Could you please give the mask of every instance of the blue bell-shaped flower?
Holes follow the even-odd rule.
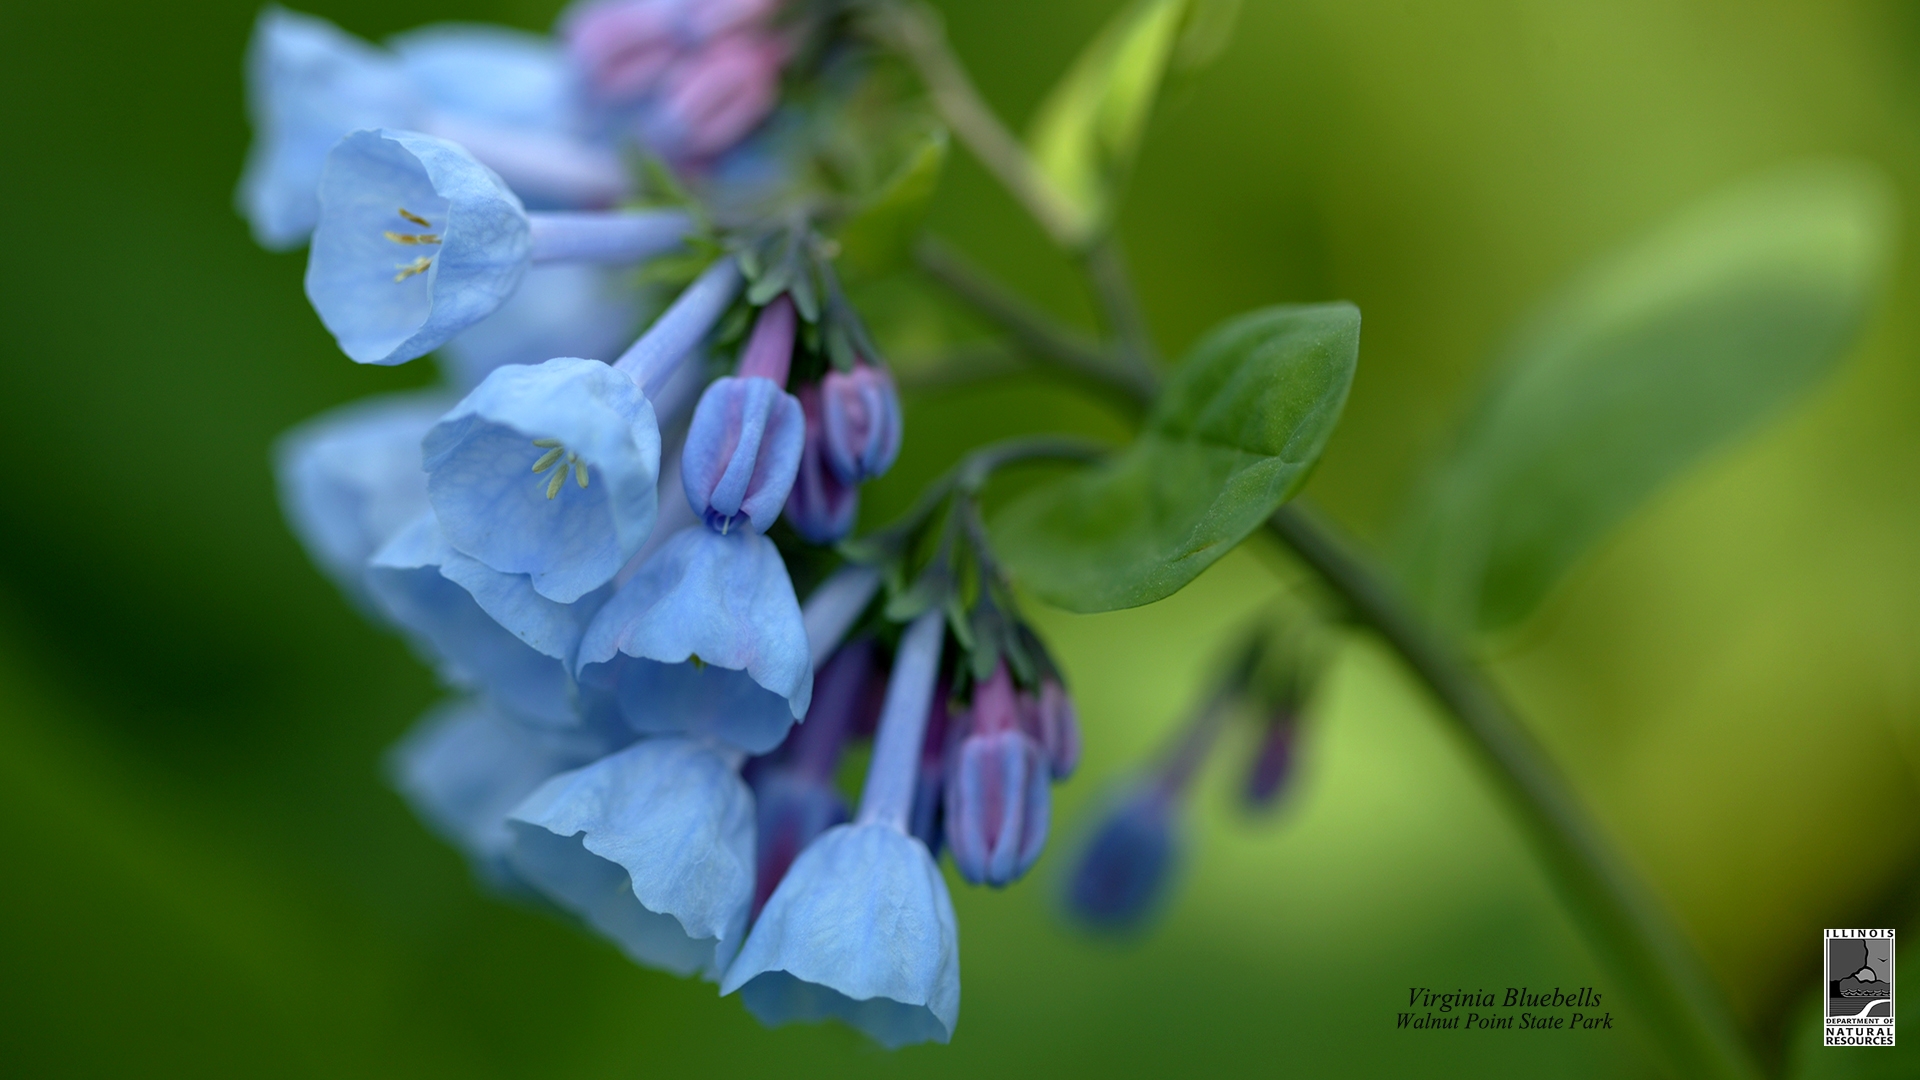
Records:
[[[524,575],[502,574],[451,548],[431,514],[425,514],[395,536],[368,562],[368,587],[390,616],[453,685],[486,691],[501,706],[526,720],[552,726],[571,726],[581,720],[570,670],[583,632],[606,594],[593,593],[570,605],[538,595]]]
[[[692,221],[679,211],[529,214],[507,184],[461,145],[421,133],[383,128],[351,132],[330,152],[319,184],[320,218],[313,236],[306,279],[307,293],[318,314],[350,358],[362,363],[396,365],[431,351],[495,312],[515,292],[528,267],[535,262],[639,263],[680,245]]]
[[[367,558],[427,509],[426,475],[420,465],[420,440],[450,403],[444,391],[432,390],[387,395],[353,402],[310,419],[282,435],[275,446],[276,479],[284,515],[314,562],[355,601],[373,609],[365,587]]]
[[[914,783],[939,666],[945,614],[938,608],[917,618],[902,639],[883,708],[860,810],[854,823],[829,829],[802,852],[768,901],[721,983],[722,994],[740,992],[747,1008],[768,1025],[839,1018],[888,1047],[950,1039],[960,1009],[957,925],[944,880],[928,849],[907,832]]]
[[[739,941],[752,897],[754,865],[754,802],[734,760],[695,739],[647,739],[592,764],[547,780],[510,814],[514,840],[508,859],[516,872],[554,902],[583,919],[638,962],[684,975],[716,969],[716,946]]]
[[[415,132],[382,129],[351,132],[328,155],[318,190],[321,212],[312,238],[305,290],[320,318],[350,358],[361,363],[392,365],[426,354],[497,309],[516,289],[532,255],[531,232],[523,205],[499,177],[456,144]]]
[[[429,432],[423,444],[430,500],[451,545],[497,571],[530,575],[534,589],[550,599],[568,603],[611,580],[651,533],[657,512],[659,436],[653,408],[630,378],[597,360],[561,358],[533,366],[511,365],[496,369]]]
[[[399,61],[374,46],[344,32],[326,20],[270,6],[261,13],[247,51],[248,102],[256,134],[236,198],[259,243],[273,250],[293,248],[306,241],[319,217],[316,190],[328,152],[347,131],[407,123],[418,109],[419,99]]]
[[[469,857],[477,874],[494,886],[518,890],[526,888],[509,867],[505,856],[512,844],[507,815],[548,778],[605,756],[623,745],[618,732],[532,726],[498,710],[482,697],[444,702],[430,710],[389,754],[391,781],[426,824]]]
[[[772,541],[747,529],[724,535],[697,524],[671,536],[617,592],[590,625],[579,652],[576,671],[582,686],[611,704],[637,732],[653,734],[685,733],[713,736],[753,754],[772,750],[807,709],[812,695],[812,667],[806,629],[784,564]]]

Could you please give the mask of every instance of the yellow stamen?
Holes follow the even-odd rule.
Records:
[[[420,234],[404,234],[389,230],[382,233],[384,237],[393,242],[409,246],[426,245],[437,245],[442,242],[440,235],[428,233]]]
[[[562,444],[558,439],[535,439],[531,441],[535,447],[544,448],[560,447]]]
[[[563,456],[565,452],[563,448],[557,446],[549,450],[534,463],[531,470],[536,473],[544,472]]]
[[[426,272],[432,263],[430,257],[422,256],[407,264],[396,264],[397,273],[393,279],[396,283],[404,281],[412,276]]]
[[[556,496],[565,478],[566,469],[559,469],[554,472],[546,490],[546,498],[550,500]]]
[[[403,207],[398,209],[399,216],[412,223],[425,228],[430,228],[431,224],[429,220],[420,216],[413,214]]]
[[[573,463],[574,473],[577,484],[583,490],[588,487],[588,475],[587,470],[583,463],[576,460]]]
[[[696,671],[704,671],[709,664],[696,654],[690,654],[689,660]]]

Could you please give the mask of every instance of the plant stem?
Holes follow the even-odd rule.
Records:
[[[1557,889],[1586,931],[1596,956],[1625,979],[1642,1019],[1655,1028],[1684,1074],[1747,1078],[1760,1073],[1718,988],[1680,928],[1608,844],[1541,747],[1476,669],[1418,619],[1381,574],[1372,569],[1323,520],[1297,503],[1277,510],[1267,527],[1351,607],[1352,613],[1390,645],[1479,753],[1519,814]]]
[[[1118,342],[1121,358],[1132,381],[1149,386],[1157,384],[1156,352],[1117,237],[1108,235],[1088,250],[1084,269]]]
[[[1280,508],[1268,523],[1268,529],[1346,601],[1355,615],[1391,646],[1477,751],[1518,813],[1558,890],[1584,930],[1597,959],[1614,968],[1679,1073],[1746,1080],[1761,1074],[1718,987],[1669,913],[1610,847],[1551,760],[1477,670],[1417,616],[1390,585],[1327,526],[1294,505]],[[1085,376],[1102,378],[1149,406],[1154,392],[1151,346],[1119,249],[1110,238],[1085,248],[1025,151],[982,101],[931,14],[922,8],[886,3],[881,8],[896,15],[895,41],[920,70],[941,113],[963,141],[1063,249],[1079,255],[1121,346],[1122,366],[1063,349],[1043,335],[1027,339],[1050,347],[1034,351]],[[1017,336],[1031,332],[1021,303],[979,288],[985,281],[935,276]]]
[[[880,3],[873,6],[870,26],[914,65],[944,121],[1059,247],[1074,250],[1082,243],[1072,210],[1036,166],[1019,141],[1000,122],[950,48],[938,14],[918,3]]]
[[[921,270],[985,317],[1001,327],[1016,343],[1104,394],[1119,392],[1131,408],[1152,397],[1156,384],[1150,372],[1127,367],[1027,303],[1024,299],[975,269],[947,245],[928,237],[915,246],[915,259]]]

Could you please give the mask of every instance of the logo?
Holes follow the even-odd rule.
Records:
[[[1894,1046],[1894,930],[1825,930],[1824,965],[1827,993],[1825,1046]]]

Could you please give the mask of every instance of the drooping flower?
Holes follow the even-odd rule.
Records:
[[[496,709],[484,698],[447,700],[431,709],[389,754],[389,770],[394,784],[425,823],[468,856],[479,876],[499,888],[524,889],[505,859],[512,840],[507,815],[548,778],[587,763],[619,748],[618,733],[581,728],[559,729],[530,725]]]
[[[960,1010],[957,926],[945,884],[929,851],[906,831],[924,733],[939,668],[945,614],[937,608],[918,617],[903,636],[887,692],[859,813],[853,823],[828,829],[801,853],[768,901],[721,983],[722,994],[740,992],[746,1008],[768,1025],[835,1018],[852,1025],[888,1047],[950,1039]]]
[[[648,537],[656,519],[659,437],[653,409],[633,381],[600,361],[562,357],[534,366],[510,365],[495,370],[432,428],[423,442],[430,500],[451,545],[499,572],[530,575],[534,590],[549,598],[567,603],[608,582]]]
[[[527,204],[542,207],[606,207],[624,197],[629,181],[616,151],[587,137],[584,111],[572,92],[570,61],[550,39],[509,30],[459,25],[421,28],[395,38],[390,52],[349,35],[325,20],[269,5],[256,23],[247,58],[248,103],[256,134],[235,199],[259,243],[271,249],[291,248],[305,242],[318,220],[317,190],[327,153],[348,131],[385,127],[417,130],[457,141],[500,173]]]
[[[575,725],[581,719],[570,668],[585,629],[605,595],[593,593],[574,603],[559,603],[536,593],[525,575],[498,573],[450,546],[430,512],[399,532],[369,560],[367,573],[368,587],[390,617],[439,668],[443,677],[453,685],[483,690],[506,709],[527,720],[548,725]]]
[[[848,484],[859,484],[883,475],[895,461],[901,445],[901,409],[892,379],[883,367],[862,363],[849,372],[828,371],[821,383],[825,459],[840,480]]]
[[[584,767],[548,779],[509,815],[515,838],[508,857],[515,871],[555,902],[584,920],[640,963],[685,975],[716,969],[716,947],[739,941],[754,888],[754,798],[738,774],[738,761],[695,739],[648,739]]]
[[[723,534],[743,527],[762,533],[771,527],[785,504],[798,468],[804,437],[804,420],[799,402],[784,390],[797,322],[792,303],[783,295],[763,309],[741,359],[738,376],[718,378],[708,387],[694,413],[682,459],[682,482],[689,502],[707,525]]]
[[[1164,907],[1179,869],[1184,845],[1185,809],[1195,778],[1214,745],[1236,697],[1229,688],[1216,693],[1189,721],[1168,749],[1144,774],[1120,788],[1079,846],[1067,879],[1064,905],[1071,916],[1094,931],[1123,934],[1141,929]]]
[[[294,247],[306,240],[319,216],[315,192],[328,151],[348,131],[403,121],[415,107],[414,93],[398,61],[324,20],[268,6],[256,24],[247,55],[248,99],[256,134],[236,198],[260,245],[275,249]]]
[[[786,568],[772,541],[747,529],[724,535],[697,524],[670,537],[617,592],[591,624],[579,650],[577,672],[582,685],[605,698],[636,731],[653,734],[681,733],[713,736],[752,753],[765,753],[779,744],[793,723],[806,714],[812,691],[810,652],[804,623]]]
[[[1075,918],[1094,929],[1109,932],[1126,932],[1140,928],[1164,905],[1177,869],[1182,843],[1177,794],[1151,783],[1127,790],[1111,803],[1079,854],[1067,883],[1066,904]]]
[[[353,402],[317,416],[282,435],[275,448],[276,475],[283,512],[313,561],[358,603],[367,601],[364,573],[368,557],[427,508],[426,476],[420,465],[420,440],[449,403],[446,393],[435,390],[388,395]]]
[[[317,312],[349,357],[360,363],[395,365],[428,353],[495,312],[514,294],[529,266],[536,262],[638,263],[678,246],[692,223],[678,211],[529,214],[505,182],[458,144],[419,133],[382,128],[350,132],[329,153],[318,189],[320,215],[310,253],[305,289]]]
[[[944,826],[947,845],[962,876],[971,883],[1002,887],[1024,875],[1043,850],[1050,823],[1050,772],[1043,749],[1029,736],[1022,723],[1022,708],[1006,663],[1002,661],[988,680],[976,685],[969,710],[956,720],[958,737],[948,756],[945,784]]]

